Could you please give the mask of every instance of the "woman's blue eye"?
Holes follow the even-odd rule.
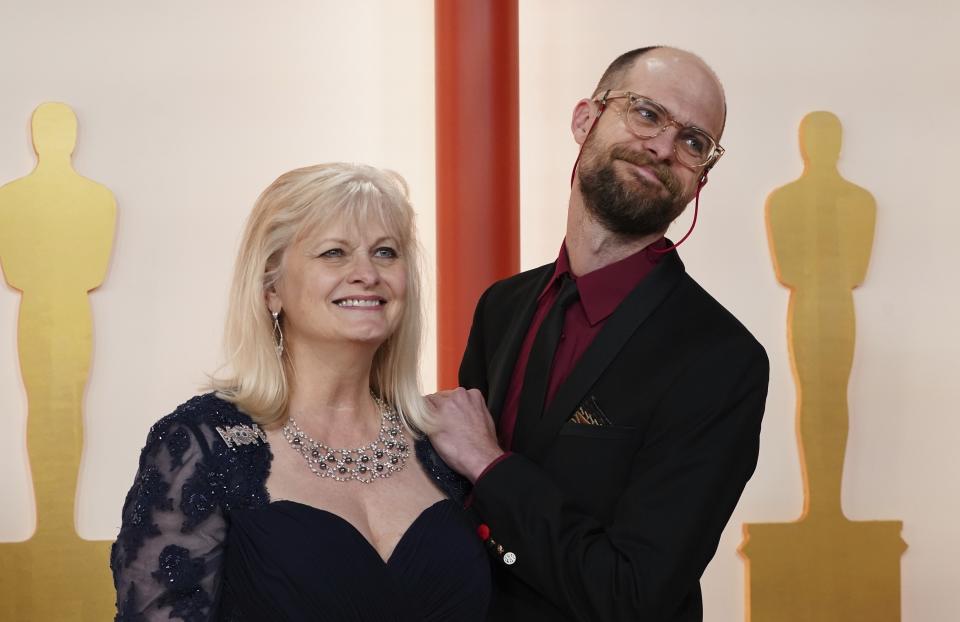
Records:
[[[345,254],[343,250],[339,248],[335,248],[324,252],[319,255],[322,257],[341,257]]]
[[[390,247],[380,247],[375,250],[374,255],[381,258],[395,258],[399,256],[396,250]]]

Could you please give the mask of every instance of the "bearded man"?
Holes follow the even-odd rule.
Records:
[[[494,559],[494,592],[490,620],[701,622],[703,614],[699,580],[748,479],[755,469],[768,380],[768,362],[764,349],[739,322],[690,277],[664,232],[699,192],[723,151],[719,144],[726,112],[723,90],[716,76],[700,58],[679,49],[655,46],[626,52],[609,66],[592,97],[575,104],[571,133],[582,148],[569,199],[566,235],[556,262],[493,284],[479,300],[460,372],[461,388],[431,396],[440,427],[430,438],[444,460],[474,484],[471,504]]]

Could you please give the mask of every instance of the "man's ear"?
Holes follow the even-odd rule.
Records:
[[[589,131],[597,112],[596,104],[591,99],[581,99],[576,105],[573,111],[571,122],[571,130],[576,143],[582,145]]]

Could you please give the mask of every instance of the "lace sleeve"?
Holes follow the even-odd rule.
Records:
[[[151,430],[141,456],[138,472],[123,506],[121,530],[111,552],[111,564],[117,595],[117,622],[146,622],[156,620],[183,620],[187,622],[199,622],[213,619],[219,590],[219,577],[226,527],[222,506],[215,490],[210,443],[199,426],[172,417],[160,421]]]

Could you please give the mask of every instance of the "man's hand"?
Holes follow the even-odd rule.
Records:
[[[504,453],[498,444],[493,419],[486,407],[484,398],[479,390],[458,388],[453,390],[436,393],[426,397],[434,412],[436,428],[429,436],[431,442],[442,459],[453,469],[468,479],[473,483],[488,465]]]

